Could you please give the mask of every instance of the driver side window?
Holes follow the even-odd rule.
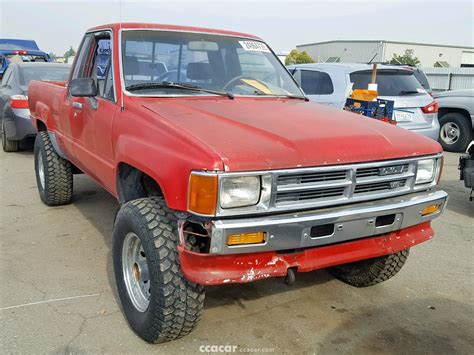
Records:
[[[97,83],[98,87],[98,95],[104,98],[109,100],[114,101],[113,73],[112,67],[111,54],[111,42],[110,37],[106,38],[100,38],[97,42],[95,53],[95,63],[93,69],[93,76]]]

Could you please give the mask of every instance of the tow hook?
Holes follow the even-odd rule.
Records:
[[[287,274],[284,280],[285,283],[290,286],[294,284],[295,283],[296,273],[296,268],[288,268],[287,270]]]

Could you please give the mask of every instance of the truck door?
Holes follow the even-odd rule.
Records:
[[[74,153],[79,163],[80,167],[93,177],[106,188],[114,188],[110,184],[115,183],[114,170],[114,159],[111,140],[113,120],[117,106],[115,95],[113,72],[113,63],[111,59],[111,33],[107,31],[102,31],[93,34],[88,48],[84,68],[79,77],[89,77],[95,80],[98,89],[96,97],[83,98],[79,97],[71,98],[70,118],[72,135],[74,139]]]

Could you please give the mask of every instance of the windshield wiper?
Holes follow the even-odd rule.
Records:
[[[415,94],[422,94],[418,91],[414,90],[403,90],[399,92],[398,96],[410,95]]]
[[[187,90],[200,92],[204,92],[227,97],[230,99],[234,99],[234,95],[232,93],[212,90],[203,88],[201,87],[183,83],[177,83],[166,81],[161,82],[157,83],[150,82],[130,85],[126,87],[126,91],[130,91],[148,89],[153,89],[170,88]]]
[[[260,92],[256,95],[262,96],[281,97],[291,99],[297,99],[306,101],[310,101],[308,97],[304,96],[300,96],[287,94],[272,94],[260,93]]]

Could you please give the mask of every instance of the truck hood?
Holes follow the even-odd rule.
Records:
[[[266,98],[236,98],[232,100],[224,98],[177,98],[163,99],[134,97],[146,108],[186,133],[219,156],[226,171],[244,171],[289,168],[318,166],[383,160],[432,154],[443,151],[437,142],[401,128],[351,113],[338,110],[314,103],[297,100]]]

